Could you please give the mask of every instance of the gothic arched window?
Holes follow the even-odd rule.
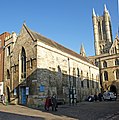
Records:
[[[83,80],[83,71],[81,69],[81,80]]]
[[[81,87],[83,88],[84,87],[83,76],[83,71],[81,69]]]
[[[77,76],[79,77],[80,76],[79,69],[78,67],[77,69]]]
[[[115,65],[119,65],[119,59],[116,59],[115,61]]]
[[[105,60],[103,63],[103,67],[106,68],[107,66],[107,62]]]
[[[94,78],[92,73],[92,86],[94,89]]]
[[[104,71],[104,80],[107,81],[108,81],[108,72],[106,71]]]
[[[73,70],[73,86],[76,87],[76,71],[74,67]]]
[[[22,76],[20,77],[25,78],[26,78],[26,55],[25,50],[22,46],[21,59],[21,70]]]
[[[119,79],[119,69],[117,69],[116,72],[116,79]]]
[[[8,69],[7,70],[7,79],[10,79],[10,73]]]

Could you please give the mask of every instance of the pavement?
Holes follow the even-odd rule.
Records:
[[[65,104],[67,105],[61,105],[58,107],[58,111],[51,111],[51,107],[49,111],[45,111],[43,108],[39,108],[35,109],[24,106],[18,105],[8,105],[6,106],[0,103],[0,120],[10,120],[8,119],[15,120],[50,120],[119,120],[119,101],[108,101],[104,102],[105,101],[101,102],[82,102],[76,105],[71,105]]]

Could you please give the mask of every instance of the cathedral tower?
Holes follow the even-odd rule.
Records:
[[[94,39],[95,51],[95,55],[101,55],[99,54],[109,53],[109,50],[113,42],[112,40],[112,36],[111,23],[111,19],[108,11],[106,7],[106,5],[104,5],[104,9],[103,16],[96,16],[94,9],[93,8],[92,19],[93,23]]]

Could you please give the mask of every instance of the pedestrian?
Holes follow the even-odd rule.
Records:
[[[51,99],[49,95],[46,99],[45,104],[45,110],[49,111],[49,107],[51,106]]]
[[[52,107],[52,111],[55,111],[53,110],[57,111],[57,100],[55,95],[53,93],[53,96],[51,98]]]
[[[3,105],[5,105],[5,101],[6,97],[4,93],[3,93],[2,97],[2,101]]]
[[[97,94],[94,95],[94,100],[97,101]]]
[[[99,93],[98,95],[99,101],[102,101],[102,93]]]

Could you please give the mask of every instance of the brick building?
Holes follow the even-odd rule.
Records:
[[[5,43],[4,45],[5,41],[4,43],[5,37],[6,37],[11,34],[7,33],[9,32],[5,32],[1,34],[0,35],[0,95],[4,94],[3,93],[3,87],[4,73],[4,49]]]

